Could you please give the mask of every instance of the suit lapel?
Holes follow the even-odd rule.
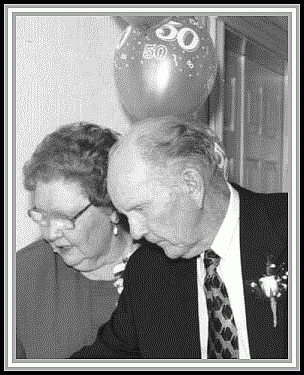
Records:
[[[282,249],[280,248],[281,244],[276,234],[267,219],[267,213],[262,202],[259,203],[258,195],[252,196],[239,190],[240,196],[240,240],[242,271],[245,301],[247,325],[250,353],[252,359],[259,358],[280,358],[280,347],[275,348],[282,338],[279,338],[281,328],[274,328],[272,312],[269,299],[258,299],[255,293],[252,292],[249,283],[254,280],[257,281],[262,277],[266,275],[266,269],[267,255],[280,253]],[[288,338],[283,337],[283,340]]]

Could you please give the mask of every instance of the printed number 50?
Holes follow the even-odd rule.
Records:
[[[159,39],[166,41],[173,41],[177,39],[179,46],[183,49],[189,52],[195,51],[199,46],[199,38],[197,34],[192,28],[184,27],[179,30],[176,29],[182,25],[180,22],[170,21],[169,22],[156,30],[156,34]],[[191,33],[192,38],[189,44],[186,44],[186,39]],[[167,30],[170,34],[165,35]]]
[[[145,44],[143,54],[143,58],[148,59],[156,58],[157,59],[162,59],[166,56],[167,52],[167,47],[163,45],[149,44]]]

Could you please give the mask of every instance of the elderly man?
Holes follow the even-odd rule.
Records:
[[[173,117],[143,120],[111,149],[108,173],[108,190],[115,207],[128,217],[132,236],[136,239],[143,238],[155,244],[154,248],[136,252],[130,259],[124,274],[124,289],[115,312],[108,323],[101,327],[95,343],[74,354],[73,358],[215,358],[248,359],[288,358],[287,316],[287,255],[288,245],[287,222],[288,194],[257,194],[226,181],[224,155],[217,138],[208,127],[198,123],[189,123]]]

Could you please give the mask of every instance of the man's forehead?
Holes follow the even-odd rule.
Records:
[[[146,183],[152,180],[152,181],[158,178],[159,171],[157,170],[162,167],[157,168],[154,164],[149,162],[142,154],[141,146],[138,141],[140,136],[148,134],[152,130],[149,127],[149,122],[137,126],[132,130],[121,138],[110,157],[109,170],[109,175],[108,184],[110,185],[119,183],[128,184],[129,186],[140,183]],[[161,170],[161,174],[166,174],[165,171]]]
[[[140,155],[135,144],[123,142],[117,148],[113,153],[110,158],[109,169],[113,171],[118,169],[121,171],[129,172],[129,168],[131,170],[141,163]]]
[[[130,130],[130,131],[120,138],[119,143],[121,145],[125,145],[125,147],[131,147],[137,145],[139,140],[141,136],[150,135],[156,130],[160,128],[161,128],[161,124],[156,121],[153,121],[152,119],[148,119],[135,123]]]
[[[108,190],[113,203],[118,209],[128,209],[133,206],[138,204],[140,199],[142,199],[146,196],[148,196],[151,189],[151,180],[150,182],[151,173],[146,173],[146,171],[138,165],[139,166],[128,164],[126,160],[123,168],[113,169],[108,179]]]
[[[137,142],[137,138],[138,132],[133,131],[122,138],[119,142],[111,155],[110,154],[109,167],[110,173],[118,169],[124,172],[128,172],[129,173],[138,169],[142,170],[148,168],[147,164],[142,157],[140,147]]]

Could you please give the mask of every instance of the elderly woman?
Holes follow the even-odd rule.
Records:
[[[78,349],[93,342],[99,327],[108,320],[116,305],[122,286],[121,272],[124,268],[126,261],[139,245],[134,243],[128,231],[127,220],[114,209],[106,190],[106,179],[109,148],[117,141],[117,133],[90,123],[74,123],[63,126],[45,137],[23,169],[25,187],[31,194],[32,205],[28,212],[30,218],[40,226],[42,238],[17,252],[16,280],[16,294],[17,358],[67,358]]]

